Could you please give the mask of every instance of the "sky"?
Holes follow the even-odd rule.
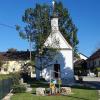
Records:
[[[78,47],[79,51],[80,52],[86,55],[86,56],[90,56],[96,49],[96,48],[100,47],[100,0],[56,0],[58,1],[62,1],[63,4],[65,8],[68,8],[70,15],[74,23],[78,29],[77,36],[78,34],[79,43]],[[0,0],[0,52],[6,51],[10,48],[15,48],[18,50],[27,50],[29,47],[29,45],[27,41],[26,40],[22,40],[19,36],[18,32],[14,29],[15,27],[15,25],[23,25],[22,19],[22,15],[24,14],[25,9],[33,7],[35,7],[35,4],[38,3],[49,3],[47,4],[51,5],[52,0]],[[4,26],[7,25],[12,27],[8,27]],[[4,24],[6,24],[5,25],[1,25]]]

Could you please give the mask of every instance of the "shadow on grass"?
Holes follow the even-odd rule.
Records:
[[[48,88],[49,86],[49,85],[44,79],[38,80],[35,79],[37,78],[32,78],[26,77],[28,78],[24,80],[25,83],[30,84],[31,87],[34,88],[41,87]]]
[[[96,90],[100,88],[98,88],[99,86],[96,85],[99,84],[100,84],[100,82],[96,83],[98,82],[87,82],[89,81],[85,82],[87,81],[81,83],[77,82],[76,83],[76,84],[72,86],[66,85],[61,85],[61,87],[70,87],[76,89],[81,89],[92,90]],[[47,83],[44,79],[38,80],[35,79],[37,78],[33,78],[27,77],[25,80],[26,83],[31,84],[29,85],[33,88],[37,88],[40,87],[49,88],[49,83]],[[55,86],[58,87],[58,85]],[[91,87],[94,86],[94,88]],[[97,88],[95,87],[97,86]]]

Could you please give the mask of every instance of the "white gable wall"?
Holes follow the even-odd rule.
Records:
[[[67,48],[72,49],[72,48],[64,38],[60,32],[58,31],[54,32],[56,33],[51,33],[44,44],[44,46],[48,46],[49,45],[50,46],[54,48],[56,48],[56,43],[54,44],[55,41],[58,41],[59,43],[59,48],[63,48],[61,49]],[[53,45],[54,46],[52,46],[52,45]]]

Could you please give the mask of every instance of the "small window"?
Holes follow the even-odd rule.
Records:
[[[94,61],[94,65],[96,65],[96,61]]]
[[[88,67],[90,67],[90,61],[88,64]]]
[[[93,67],[94,65],[94,60],[93,62]]]
[[[13,68],[13,71],[15,71],[15,68]]]
[[[100,65],[100,59],[99,61],[99,67]]]
[[[4,68],[4,71],[7,72],[7,68]]]

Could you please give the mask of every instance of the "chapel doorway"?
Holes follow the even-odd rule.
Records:
[[[54,64],[54,77],[56,78],[60,78],[60,64]]]

